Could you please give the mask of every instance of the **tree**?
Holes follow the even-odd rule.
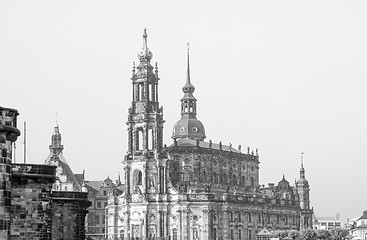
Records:
[[[300,234],[300,235],[299,239],[302,240],[316,240],[317,238],[316,232],[314,230],[310,229],[307,229],[303,231]]]
[[[300,236],[300,235],[299,231],[295,230],[290,230],[288,233],[288,237],[292,240],[298,240]]]
[[[331,233],[331,239],[334,240],[346,240],[348,238],[349,234],[349,233],[347,229],[335,228],[336,229],[332,229],[330,233]]]
[[[329,231],[325,230],[324,230],[320,229],[322,230],[317,230],[316,233],[317,239],[322,240],[332,240],[331,233]]]

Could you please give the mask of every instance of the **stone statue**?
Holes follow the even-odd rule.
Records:
[[[151,226],[149,229],[149,234],[148,235],[150,239],[155,239],[156,235],[156,227],[155,226]]]
[[[194,228],[193,229],[193,239],[195,240],[199,240],[198,228],[196,227]]]
[[[156,180],[155,175],[154,173],[150,173],[148,176],[148,187],[151,188],[155,188],[156,184]]]

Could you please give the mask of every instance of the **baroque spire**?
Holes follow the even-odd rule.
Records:
[[[206,138],[205,134],[205,130],[203,124],[196,118],[197,112],[196,105],[196,101],[197,101],[193,95],[195,88],[191,83],[190,68],[190,60],[189,45],[187,42],[187,68],[186,83],[182,88],[184,95],[181,101],[181,118],[174,126],[172,138],[174,139],[181,138],[185,138],[202,141]]]

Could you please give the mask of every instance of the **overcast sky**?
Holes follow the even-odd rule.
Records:
[[[131,100],[131,73],[133,60],[138,62],[137,53],[141,48],[143,28],[147,27],[149,47],[154,55],[152,62],[158,61],[160,79],[159,88],[160,103],[164,108],[164,142],[168,145],[172,143],[171,135],[173,126],[180,117],[180,101],[186,76],[186,42],[190,42],[191,80],[196,89],[198,116],[206,128],[207,141],[230,143],[259,149],[260,161],[260,183],[279,182],[283,175],[293,184],[299,177],[300,153],[304,151],[304,164],[311,187],[311,201],[317,217],[332,216],[340,212],[342,219],[359,217],[366,207],[367,84],[367,1],[272,1],[183,1],[179,3],[171,1],[14,1],[0,1],[0,54],[1,106],[16,108],[20,112],[18,128],[23,131],[23,122],[27,121],[28,163],[43,163],[47,156],[57,113],[64,146],[64,155],[75,173],[81,173],[85,168],[87,180],[102,180],[109,176],[115,180],[122,169],[121,161],[127,149],[127,115]],[[22,162],[22,135],[17,141],[16,162]]]

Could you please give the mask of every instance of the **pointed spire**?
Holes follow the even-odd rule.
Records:
[[[187,44],[187,75],[186,84],[182,87],[183,91],[185,94],[184,98],[195,98],[192,95],[192,93],[195,91],[195,87],[191,84],[190,73],[190,65],[189,48],[189,43],[185,43]],[[188,93],[190,95],[185,95]]]
[[[304,152],[301,152],[301,163],[300,174],[300,178],[305,178],[305,170],[303,164],[303,156]]]
[[[189,43],[187,43],[187,70],[186,83],[182,88],[184,95],[181,101],[181,119],[175,124],[172,137],[173,139],[180,138],[185,138],[202,141],[206,138],[205,134],[205,130],[203,125],[196,117],[197,113],[196,104],[196,100],[193,94],[195,87],[191,84],[190,73],[190,68],[189,47]]]
[[[147,45],[147,35],[148,37],[146,30],[148,29],[144,28],[143,39],[143,49],[147,49],[148,48]]]
[[[189,43],[187,43],[187,83],[190,83],[190,66],[189,51]]]

